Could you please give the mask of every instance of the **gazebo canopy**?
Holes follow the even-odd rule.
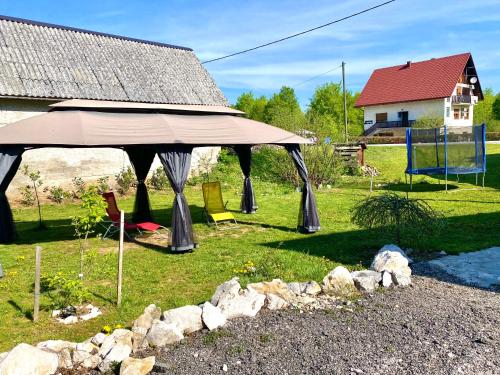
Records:
[[[158,155],[176,196],[173,203],[171,248],[177,251],[191,250],[195,245],[189,208],[183,190],[188,177],[193,147],[222,145],[233,147],[238,156],[245,179],[240,210],[245,213],[254,213],[257,208],[250,178],[251,162],[251,149],[252,145],[271,144],[284,146],[291,156],[304,183],[298,227],[308,234],[319,230],[319,222],[314,195],[308,180],[307,170],[298,144],[307,144],[311,141],[279,128],[238,116],[241,112],[222,106],[188,105],[112,102],[89,100],[70,100],[54,105],[50,112],[13,123],[0,128],[0,243],[11,242],[15,234],[12,215],[5,193],[21,162],[22,154],[26,149],[46,147],[116,147],[125,149],[134,168],[138,180],[134,213],[134,221],[151,221],[148,193],[145,181],[155,155]]]
[[[97,111],[93,108],[82,110],[71,109],[53,111],[12,123],[0,128],[0,144],[6,145],[39,146],[48,146],[91,147],[164,144],[210,145],[265,144],[305,144],[311,142],[297,135],[269,125],[242,117],[223,114],[197,114],[144,113]]]

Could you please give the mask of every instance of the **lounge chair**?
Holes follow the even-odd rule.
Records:
[[[107,203],[106,211],[108,215],[109,221],[105,221],[104,224],[106,231],[102,237],[104,239],[111,236],[120,231],[120,211],[118,208],[115,196],[113,192],[107,192],[102,194],[103,197]],[[131,235],[128,233],[135,231],[137,235],[141,235],[145,232],[155,233],[160,234],[168,238],[169,236],[169,230],[165,227],[159,224],[151,222],[135,223],[127,223],[125,220],[124,227],[124,231],[127,238],[132,239]],[[159,231],[164,230],[164,235]]]
[[[210,218],[217,227],[218,223],[224,221],[234,221],[237,225],[237,222],[233,214],[226,209],[227,201],[224,205],[221,189],[220,182],[216,181],[214,182],[202,183],[203,196],[205,205],[204,210],[207,220],[208,224],[211,225]]]

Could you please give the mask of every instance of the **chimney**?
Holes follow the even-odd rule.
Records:
[[[406,66],[406,68],[410,68],[411,66],[411,61],[407,61]]]

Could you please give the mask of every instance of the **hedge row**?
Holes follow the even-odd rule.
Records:
[[[373,137],[363,137],[359,139],[359,142],[363,142],[367,144],[406,144],[406,137],[394,137],[376,136]],[[487,132],[486,137],[487,141],[496,141],[500,140],[500,132]]]

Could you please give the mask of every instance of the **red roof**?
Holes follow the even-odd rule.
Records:
[[[451,96],[458,81],[471,55],[469,52],[461,54],[427,60],[420,62],[413,62],[409,65],[407,64],[384,68],[374,70],[358,99],[356,102],[357,107],[403,102],[437,99]]]

